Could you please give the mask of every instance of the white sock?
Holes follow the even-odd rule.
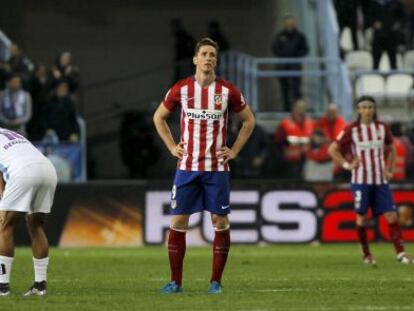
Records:
[[[0,256],[0,283],[10,283],[10,274],[14,258],[12,257]]]
[[[40,259],[37,259],[33,257],[34,270],[35,276],[35,282],[39,282],[46,281],[47,279],[47,270],[49,261],[49,257],[44,258]]]

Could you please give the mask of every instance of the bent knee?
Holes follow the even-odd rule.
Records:
[[[12,230],[15,226],[19,218],[20,214],[20,212],[5,211],[1,211],[3,212],[0,212],[0,230],[3,231]]]

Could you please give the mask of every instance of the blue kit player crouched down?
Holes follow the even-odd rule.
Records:
[[[179,81],[169,90],[164,100],[154,114],[154,121],[157,131],[172,155],[179,159],[172,192],[171,205],[172,220],[170,226],[168,241],[168,249],[171,272],[171,280],[161,290],[164,294],[178,293],[182,291],[182,278],[183,262],[186,249],[186,234],[190,215],[205,210],[210,212],[215,232],[213,247],[213,269],[208,292],[214,294],[222,292],[221,279],[230,247],[230,226],[228,216],[230,209],[229,161],[235,158],[246,142],[253,131],[255,120],[251,110],[246,104],[241,93],[232,83],[215,76],[215,69],[217,64],[218,46],[213,40],[206,38],[197,43],[193,60],[196,70],[195,75]],[[236,113],[242,122],[238,137],[231,148],[226,146],[226,139],[228,115],[230,111]],[[181,141],[176,145],[166,121],[171,113],[178,105],[181,110]]]

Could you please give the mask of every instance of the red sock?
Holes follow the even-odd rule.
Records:
[[[222,231],[215,231],[215,235],[213,245],[213,262],[211,282],[214,281],[221,283],[222,274],[227,260],[228,254],[230,247],[230,229]]]
[[[179,285],[181,286],[182,282],[183,261],[184,259],[186,248],[186,232],[181,232],[170,229],[169,233],[168,242],[168,250],[169,258],[171,273],[171,281],[175,281]]]
[[[393,242],[396,253],[398,254],[405,251],[404,250],[403,241],[401,231],[398,222],[392,224],[388,224],[389,230],[390,238],[392,241]]]
[[[367,238],[367,232],[365,227],[356,225],[358,226],[355,228],[357,228],[358,237],[363,253],[364,257],[371,255]]]

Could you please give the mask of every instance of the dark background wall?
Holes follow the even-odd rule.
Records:
[[[205,35],[208,21],[215,19],[219,21],[233,48],[258,56],[270,56],[270,42],[275,29],[277,16],[284,13],[280,7],[286,7],[289,1],[243,0],[212,0],[205,2],[187,0],[173,1],[152,0],[148,1],[54,1],[50,0],[28,1],[3,1],[0,12],[0,27],[11,39],[19,44],[32,61],[50,66],[59,51],[70,50],[73,54],[73,62],[80,67],[84,91],[81,95],[79,108],[87,123],[89,138],[102,134],[109,139],[90,147],[95,159],[97,178],[118,178],[126,176],[126,171],[120,160],[117,140],[111,139],[109,133],[117,133],[121,119],[116,114],[130,108],[145,110],[151,110],[159,103],[172,82],[173,38],[168,24],[172,18],[180,18],[190,33],[197,39]],[[96,84],[108,80],[115,79],[141,72],[146,73],[112,83]]]

